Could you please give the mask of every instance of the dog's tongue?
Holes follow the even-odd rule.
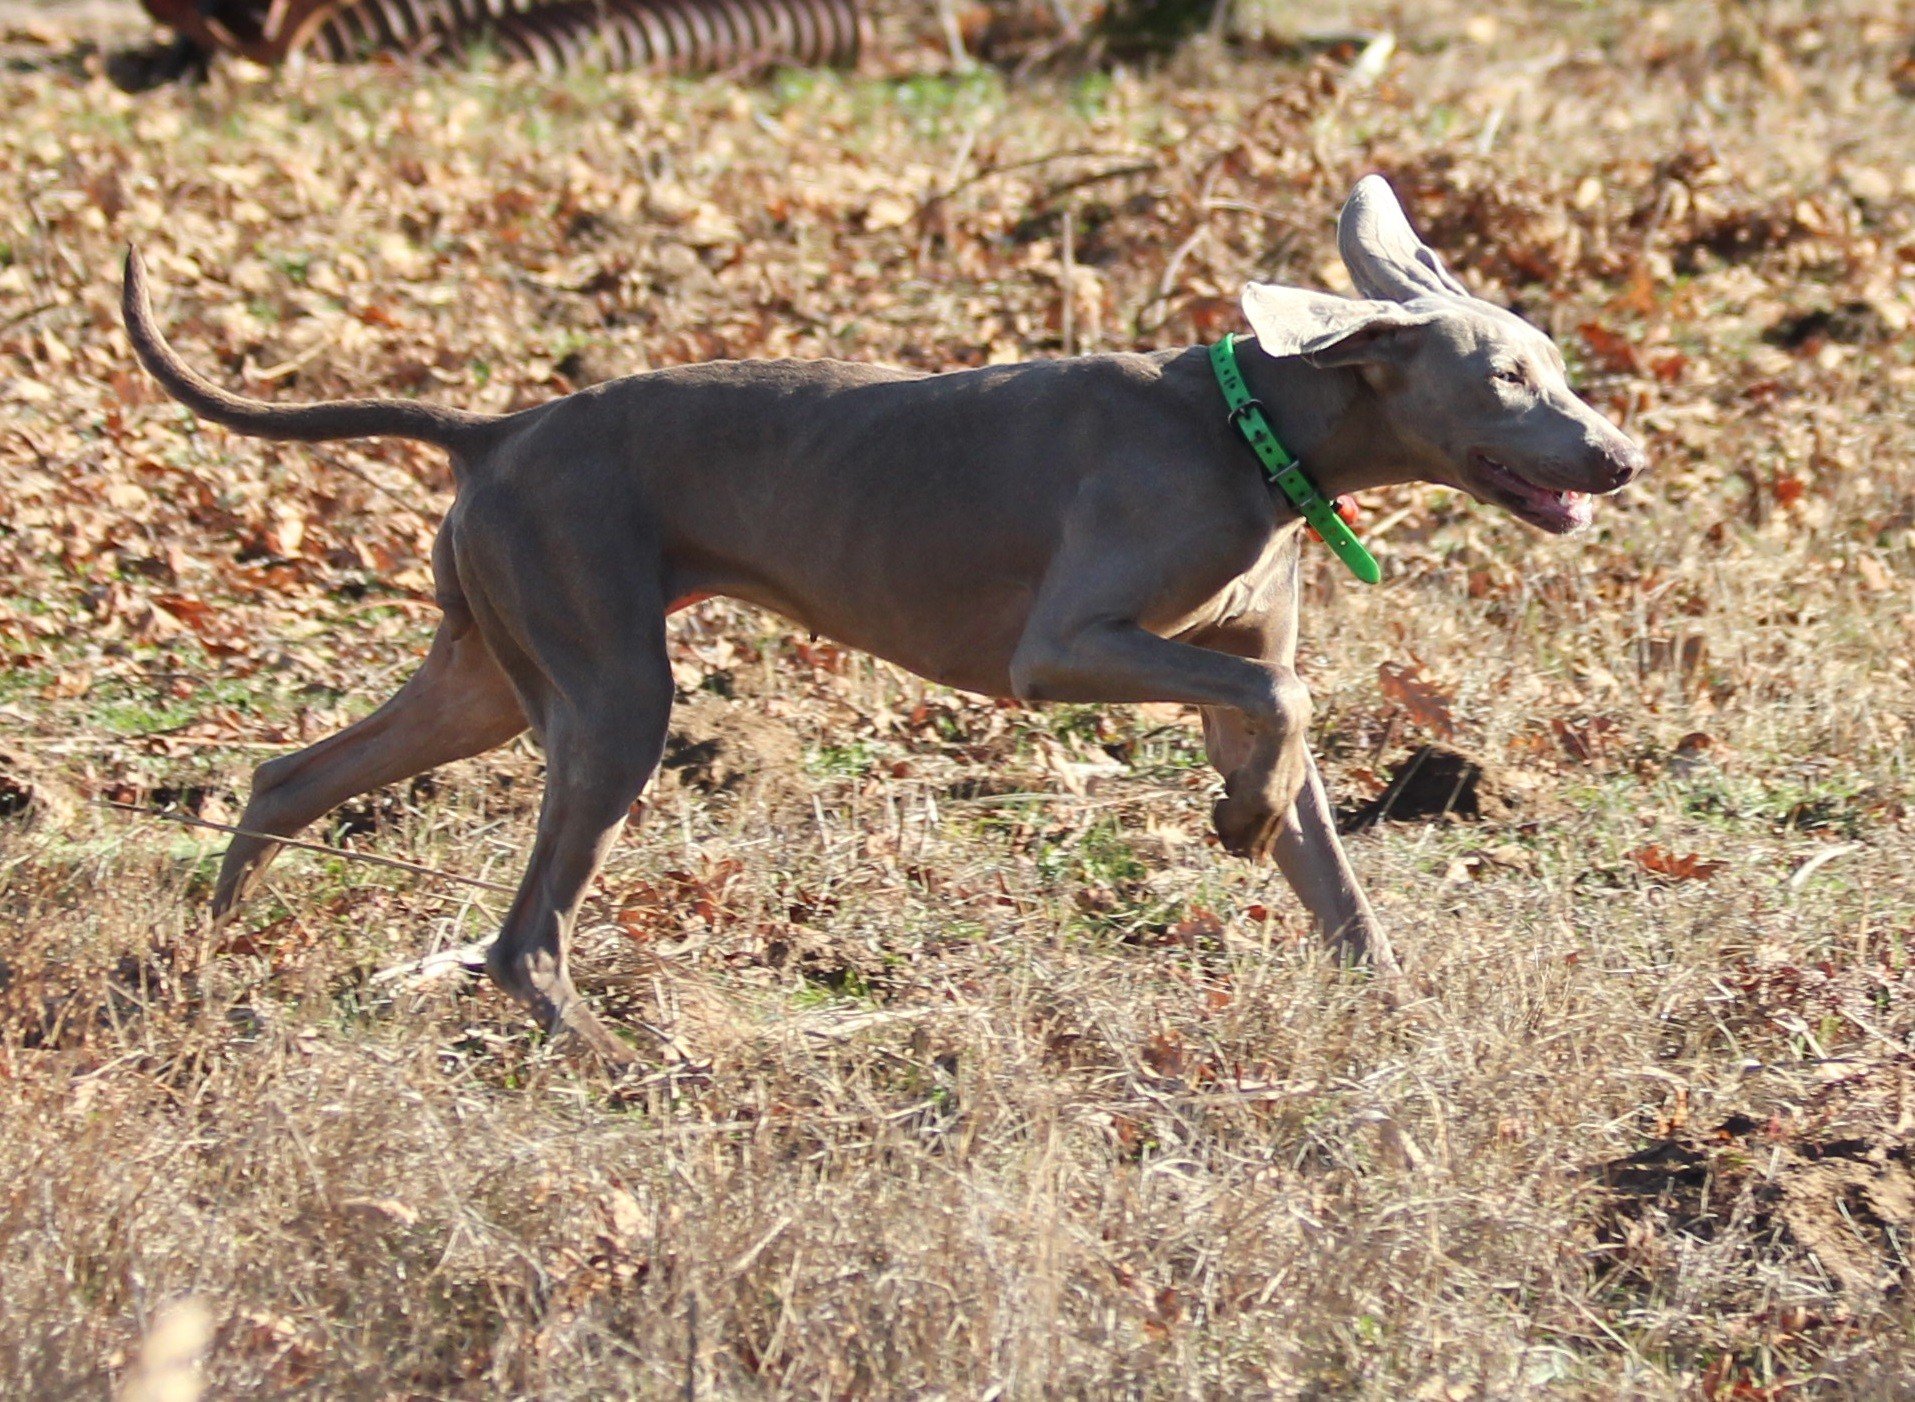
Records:
[[[1561,498],[1565,515],[1575,529],[1582,529],[1592,523],[1594,514],[1594,499],[1588,495],[1578,492],[1563,492]]]

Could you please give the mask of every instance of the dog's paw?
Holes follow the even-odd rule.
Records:
[[[1281,818],[1264,805],[1229,796],[1217,801],[1212,814],[1213,827],[1224,849],[1234,856],[1255,860],[1267,855],[1275,839]]]

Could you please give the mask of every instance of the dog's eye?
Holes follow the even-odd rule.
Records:
[[[1520,367],[1503,367],[1492,372],[1492,378],[1496,381],[1521,387],[1527,387],[1530,383],[1530,378],[1526,370]]]

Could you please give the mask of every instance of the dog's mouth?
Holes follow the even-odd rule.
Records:
[[[1588,526],[1593,518],[1593,498],[1585,492],[1552,489],[1530,482],[1480,450],[1470,456],[1473,475],[1483,491],[1476,493],[1533,525],[1552,534],[1567,534]]]

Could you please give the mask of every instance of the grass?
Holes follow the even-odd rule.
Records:
[[[1350,92],[1336,61],[1195,46],[1154,77],[952,75],[893,11],[894,48],[860,76],[796,75],[766,85],[498,73],[240,73],[134,98],[28,44],[0,112],[0,1126],[0,1391],[51,1398],[116,1388],[181,1300],[202,1312],[209,1395],[779,1397],[1899,1397],[1915,1383],[1908,1286],[1915,894],[1909,821],[1915,522],[1911,117],[1898,16],[1880,4],[1507,4],[1396,14],[1403,45],[1380,84]],[[1414,745],[1441,739],[1477,754],[1511,800],[1493,819],[1383,824],[1349,843],[1413,973],[1400,1008],[1316,951],[1278,874],[1215,849],[1195,718],[1166,708],[1010,708],[942,691],[718,601],[673,621],[682,717],[709,703],[753,728],[716,733],[727,764],[667,771],[610,861],[581,918],[579,980],[648,1060],[621,1085],[552,1057],[512,1007],[480,983],[391,976],[416,957],[483,939],[502,912],[494,893],[293,852],[230,930],[202,926],[216,839],[103,811],[89,799],[170,797],[218,821],[238,812],[250,766],[362,716],[414,666],[432,617],[427,557],[451,485],[442,461],[404,445],[266,446],[191,426],[130,369],[113,310],[119,245],[141,242],[182,348],[225,380],[283,399],[398,392],[494,411],[625,370],[733,354],[832,354],[938,367],[1061,352],[1061,214],[1077,215],[1075,334],[1085,350],[1197,342],[1236,322],[1226,298],[1250,274],[1322,285],[1341,195],[1380,167],[1455,269],[1556,331],[1593,396],[1647,442],[1657,470],[1574,541],[1546,541],[1450,493],[1406,489],[1365,503],[1387,583],[1364,592],[1310,559],[1302,660],[1337,801],[1370,799]],[[493,881],[516,880],[536,813],[540,757],[524,742],[342,810],[327,840]],[[1875,305],[1889,333],[1784,351],[1762,333],[1806,309]],[[1447,737],[1378,690],[1379,666],[1414,669],[1450,706]]]

